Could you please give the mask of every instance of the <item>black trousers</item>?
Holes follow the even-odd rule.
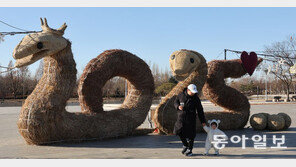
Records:
[[[181,141],[182,141],[183,145],[184,146],[189,148],[189,150],[192,150],[193,149],[194,139],[195,138],[188,138],[188,140],[187,142],[187,138],[186,138],[181,135],[179,136]]]

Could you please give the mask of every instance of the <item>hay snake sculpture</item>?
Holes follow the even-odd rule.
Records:
[[[213,103],[222,107],[225,111],[215,111],[205,112],[205,116],[207,120],[214,119],[222,120],[218,128],[225,130],[243,128],[246,124],[249,118],[250,110],[250,105],[247,97],[235,89],[226,85],[224,79],[227,78],[237,78],[241,77],[247,73],[242,64],[241,59],[225,60],[213,60],[207,64],[203,56],[199,53],[195,51],[182,49],[184,50],[176,51],[170,56],[170,67],[172,72],[176,79],[180,81],[161,102],[153,113],[153,120],[160,132],[167,134],[172,134],[176,118],[176,110],[173,105],[175,97],[180,93],[190,84],[192,83],[196,85],[199,92],[203,92],[205,97]],[[199,133],[202,129],[199,119],[197,119],[197,130]],[[259,59],[257,65],[263,60]]]
[[[136,56],[126,51],[120,50],[109,50],[104,52],[90,61],[84,70],[79,82],[78,90],[79,100],[81,106],[82,112],[76,113],[67,112],[65,108],[67,101],[70,97],[75,86],[77,71],[71,48],[71,43],[63,37],[64,32],[67,26],[65,24],[60,28],[56,30],[49,27],[46,19],[41,20],[42,32],[34,33],[25,36],[15,49],[13,55],[16,61],[15,67],[21,67],[29,65],[42,58],[44,59],[44,70],[43,75],[31,95],[26,99],[21,111],[17,125],[20,133],[28,144],[36,144],[38,145],[64,141],[75,140],[102,139],[125,136],[130,134],[144,121],[151,106],[154,88],[153,78],[150,70],[147,64]],[[172,99],[179,93],[190,83],[195,83],[200,91],[203,87],[204,94],[208,99],[226,109],[224,112],[206,112],[206,119],[212,119],[213,118],[222,120],[221,129],[231,129],[242,128],[248,120],[250,105],[246,97],[236,90],[225,85],[224,78],[230,77],[237,78],[246,74],[245,70],[242,68],[240,60],[235,60],[221,61],[215,60],[207,64],[203,56],[195,51],[186,50],[182,50],[173,53],[170,60],[173,73],[178,80],[182,80],[165,98],[158,107],[154,115],[153,120],[161,131],[168,134],[173,131],[173,125],[175,121],[175,116]],[[129,82],[128,95],[120,108],[107,112],[103,110],[102,88],[107,81],[115,76],[119,76],[127,78]],[[191,64],[189,65],[184,62],[187,58]],[[201,130],[199,123],[196,129]]]
[[[16,60],[15,67],[21,67],[29,65],[42,58],[44,59],[44,69],[42,78],[39,81],[34,90],[28,97],[23,104],[17,125],[20,133],[28,144],[32,144],[41,145],[55,142],[81,140],[113,138],[125,136],[132,134],[139,125],[145,120],[151,106],[154,89],[154,81],[149,66],[142,60],[138,57],[126,51],[120,50],[107,50],[95,58],[90,61],[84,70],[79,82],[78,90],[79,100],[81,106],[82,112],[71,113],[66,111],[66,104],[72,93],[75,86],[77,71],[71,48],[71,43],[63,37],[67,24],[62,25],[60,29],[53,29],[49,27],[45,17],[44,21],[41,19],[42,32],[34,33],[25,36],[15,49],[13,55]],[[129,82],[128,94],[120,108],[106,112],[103,109],[102,88],[107,81],[116,76],[125,77]]]

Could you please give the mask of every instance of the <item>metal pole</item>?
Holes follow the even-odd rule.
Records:
[[[125,97],[127,97],[127,88],[128,90],[127,85],[127,80],[125,78]]]
[[[276,76],[276,90],[277,88],[276,92],[277,90],[276,94],[279,94],[279,89],[278,80]]]
[[[226,57],[227,49],[224,49],[224,60],[226,60]]]
[[[265,84],[265,100],[267,101],[268,100],[267,91],[267,75],[266,73]]]
[[[268,100],[267,91],[267,74],[268,70],[266,68],[265,70],[266,77],[265,80],[265,100],[267,101]],[[265,59],[265,63],[266,65],[266,61]],[[266,56],[265,57],[266,59]]]

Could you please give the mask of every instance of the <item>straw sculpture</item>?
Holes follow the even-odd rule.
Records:
[[[205,58],[199,53],[191,50],[186,50],[184,49],[179,51],[175,51],[170,57],[170,67],[172,72],[176,79],[180,81],[165,97],[157,107],[153,115],[153,121],[158,129],[162,132],[166,134],[172,134],[177,115],[176,110],[174,106],[174,100],[179,93],[191,83],[194,83],[197,87],[198,91],[200,92],[206,81],[207,77],[207,66]]]
[[[267,125],[267,117],[263,114],[261,113],[257,113],[259,114],[253,114],[250,119],[250,124],[254,130],[262,130],[266,129]]]
[[[285,113],[280,113],[271,115],[267,113],[260,113],[256,114],[253,114],[250,119],[250,123],[253,129],[258,130],[262,130],[266,129],[271,130],[284,130],[289,128],[291,124],[291,119],[289,115]]]
[[[176,110],[173,105],[173,101],[178,94],[182,92],[185,87],[192,83],[197,85],[198,89],[203,91],[205,97],[213,103],[220,106],[226,110],[223,111],[215,111],[205,112],[206,119],[217,119],[221,120],[219,128],[223,130],[244,128],[249,118],[250,109],[250,105],[246,96],[239,92],[237,90],[226,85],[224,79],[227,78],[238,78],[244,76],[247,72],[243,67],[240,59],[228,60],[213,60],[207,64],[203,56],[195,51],[185,50],[181,50],[173,53],[170,57],[170,65],[172,72],[176,79],[181,80],[162,101],[157,108],[153,117],[154,122],[161,131],[167,134],[172,134],[175,121],[176,121]],[[197,118],[197,132],[203,131],[202,130],[201,124]],[[263,60],[260,58],[257,65]]]
[[[271,130],[275,130],[275,131],[284,129],[285,125],[285,121],[283,117],[279,115],[273,114],[271,115],[269,115],[268,118],[267,124],[267,128]]]
[[[268,113],[259,113],[262,114],[266,117],[266,120],[270,114]]]
[[[284,113],[279,113],[276,115],[282,116],[284,118],[285,122],[285,127],[284,125],[283,129],[288,129],[290,127],[291,123],[291,118],[288,114]]]
[[[154,80],[148,65],[138,57],[126,51],[120,50],[107,50],[89,62],[84,71],[80,79],[78,91],[82,112],[74,113],[67,112],[65,108],[66,104],[72,93],[75,85],[77,71],[71,48],[71,43],[63,37],[64,32],[67,26],[65,24],[60,28],[56,30],[49,27],[46,19],[41,21],[42,32],[26,35],[14,51],[13,56],[16,60],[15,67],[20,67],[29,65],[44,57],[44,70],[43,75],[31,95],[26,99],[21,111],[17,125],[20,133],[24,138],[28,144],[34,144],[38,145],[64,141],[100,140],[101,139],[121,137],[129,135],[147,133],[152,132],[148,130],[137,131],[136,129],[145,119],[152,103],[152,99],[154,88]],[[125,77],[129,82],[128,95],[120,108],[112,111],[104,111],[102,106],[102,88],[107,81],[116,76]]]

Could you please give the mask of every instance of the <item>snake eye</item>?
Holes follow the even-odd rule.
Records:
[[[176,55],[172,55],[171,58],[171,60],[174,60],[175,56]]]
[[[192,58],[190,58],[190,62],[193,63],[194,63],[194,59]]]
[[[43,43],[42,42],[38,42],[37,44],[37,48],[40,49],[44,48],[43,47]]]

